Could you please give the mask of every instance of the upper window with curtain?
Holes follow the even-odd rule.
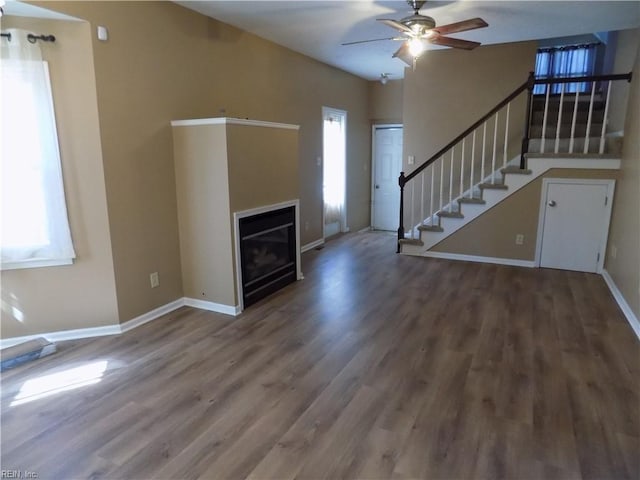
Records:
[[[560,47],[542,48],[538,49],[536,57],[535,76],[540,79],[561,78],[580,76],[590,76],[594,74],[597,47],[599,43],[593,43],[589,44],[564,46]],[[565,87],[565,92],[584,92],[590,87],[588,82],[567,83]],[[534,86],[533,94],[542,94],[546,93],[547,85],[540,84]],[[550,85],[552,94],[561,92],[562,84]]]
[[[10,29],[0,40],[0,52],[2,64],[0,71],[1,148],[0,175],[1,224],[0,237],[1,266],[3,270],[8,269],[37,267],[70,264],[75,256],[68,220],[53,103],[47,62],[43,61],[38,41],[28,39],[29,32],[18,29]]]

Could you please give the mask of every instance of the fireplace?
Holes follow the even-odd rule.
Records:
[[[299,278],[299,257],[297,241],[298,235],[296,225],[296,204],[279,208],[269,209],[259,209],[258,213],[244,212],[236,214],[238,247],[239,280],[240,294],[244,308],[256,302],[295,281]]]

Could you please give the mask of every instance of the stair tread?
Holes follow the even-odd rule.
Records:
[[[414,239],[406,238],[404,239],[400,239],[399,242],[402,245],[408,245],[423,246],[424,242],[418,239]]]
[[[483,183],[479,185],[480,190],[481,189],[504,189],[504,190],[508,189],[508,186],[502,183],[494,183],[496,184],[488,183]]]
[[[528,169],[522,169],[518,166],[509,166],[501,169],[501,173],[506,174],[524,174],[528,175],[532,173],[532,171]]]
[[[461,212],[455,211],[451,212],[447,211],[441,211],[436,213],[439,217],[450,218],[464,218],[464,216]]]
[[[420,225],[418,228],[419,231],[432,232],[443,232],[444,230],[443,228],[437,225]]]
[[[482,198],[476,197],[463,197],[458,199],[458,203],[471,204],[485,204],[486,202]]]

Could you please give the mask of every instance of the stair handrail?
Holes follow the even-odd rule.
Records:
[[[520,157],[521,157],[520,168],[525,169],[525,154],[528,150],[531,124],[533,90],[535,85],[542,84],[561,84],[605,81],[626,80],[631,83],[633,72],[622,74],[595,75],[575,77],[565,77],[535,78],[534,72],[529,72],[528,79],[478,120],[410,173],[406,177],[404,171],[400,172],[398,182],[400,189],[400,199],[399,220],[397,253],[400,253],[400,239],[404,238],[404,188],[407,183],[439,159],[490,118],[526,90],[528,90],[524,129]]]
[[[598,75],[574,77],[561,77],[539,78],[534,80],[534,84],[551,84],[574,83],[580,83],[598,81],[603,81],[626,80],[629,82],[632,80],[632,72],[624,74],[618,74]]]

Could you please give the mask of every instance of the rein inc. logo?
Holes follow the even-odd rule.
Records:
[[[25,470],[9,469],[0,469],[0,479],[35,479],[39,478],[39,474],[34,471]]]

